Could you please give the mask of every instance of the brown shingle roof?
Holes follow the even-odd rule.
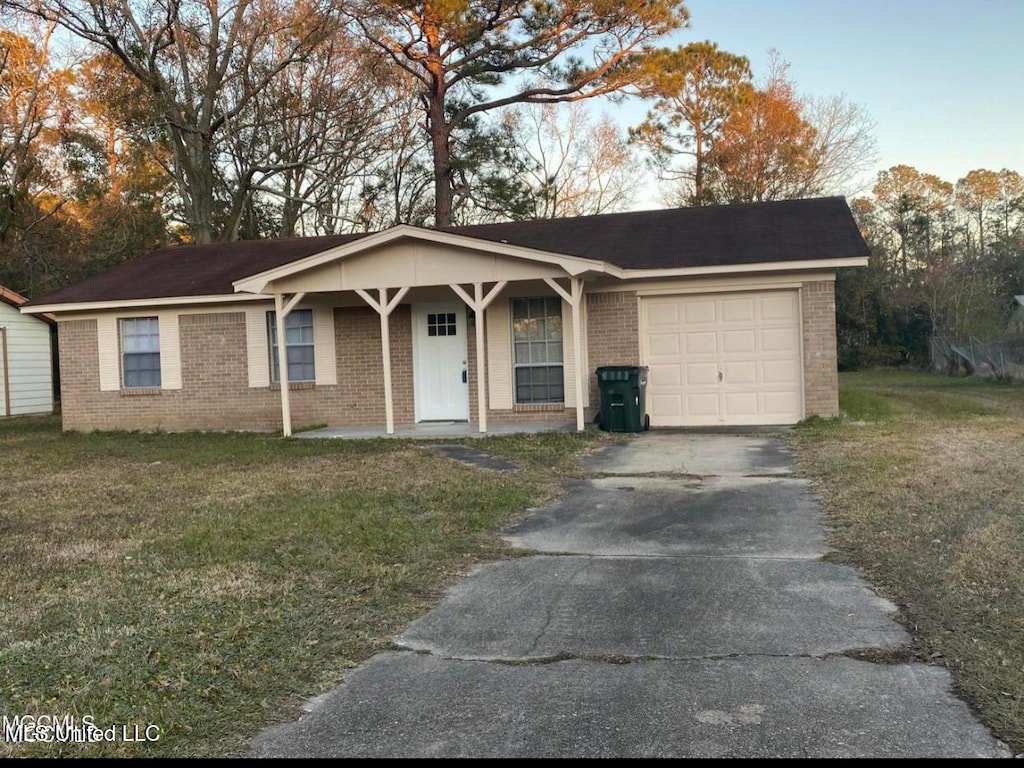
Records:
[[[462,227],[458,233],[489,240],[506,240],[510,244],[605,261],[627,269],[653,269],[707,266],[730,266],[764,262],[780,262],[819,259],[865,257],[869,252],[844,197],[686,208]]]
[[[598,260],[629,269],[743,265],[756,263],[863,257],[869,253],[844,198],[833,197],[768,203],[672,209],[459,227],[452,230],[454,234]],[[256,241],[164,248],[33,302],[37,305],[101,301],[232,294],[232,282],[358,239],[365,235],[339,235],[322,237]]]

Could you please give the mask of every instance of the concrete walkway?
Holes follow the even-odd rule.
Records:
[[[445,600],[395,640],[401,650],[379,654],[347,676],[342,687],[310,703],[304,718],[260,734],[252,744],[252,756],[327,757],[945,757],[1010,756],[951,691],[951,677],[942,668],[918,664],[873,664],[843,655],[856,648],[897,649],[909,639],[892,617],[892,606],[875,595],[853,570],[821,559],[827,549],[820,511],[804,481],[789,477],[790,458],[779,438],[761,434],[740,435],[651,432],[611,446],[586,462],[591,478],[572,485],[563,502],[540,511],[506,534],[510,542],[541,554],[478,566],[449,592]]]

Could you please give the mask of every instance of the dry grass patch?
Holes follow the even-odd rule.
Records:
[[[960,689],[994,731],[1017,752],[1024,752],[1024,390],[1018,387],[893,372],[841,376],[842,419],[809,421],[796,431],[800,470],[814,480],[832,527],[831,542],[840,560],[859,566],[882,593],[900,606],[903,620],[914,637],[919,658],[943,664],[953,672]]]

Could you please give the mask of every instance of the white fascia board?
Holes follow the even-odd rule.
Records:
[[[63,313],[90,311],[104,311],[134,308],[211,304],[246,301],[273,300],[272,296],[245,294],[227,294],[178,297],[164,297],[158,298],[52,304],[19,308],[23,314]]]
[[[868,266],[868,257],[851,258],[757,263],[748,264],[654,269],[622,269],[623,280],[668,277],[709,276],[757,272],[778,272],[820,270],[830,270],[847,267]]]

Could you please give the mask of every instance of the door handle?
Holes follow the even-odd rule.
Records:
[[[465,369],[463,369],[462,374],[462,383],[466,384],[467,382],[468,384],[468,371]]]
[[[720,382],[724,381],[723,380],[724,375],[722,371],[718,371],[718,375],[717,375],[719,383]]]

